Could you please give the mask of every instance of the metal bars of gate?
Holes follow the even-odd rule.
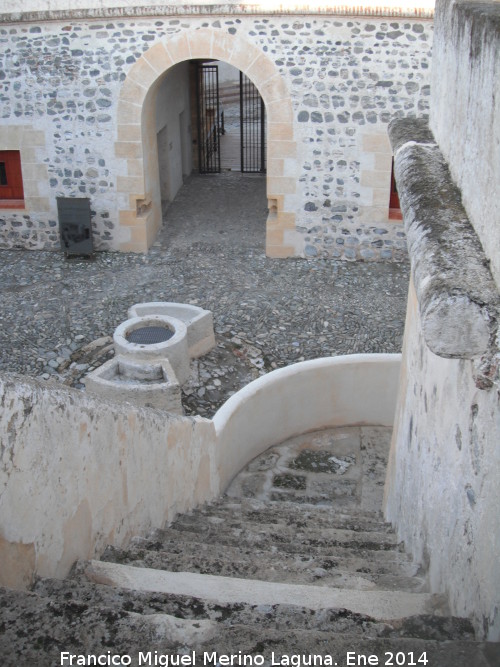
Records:
[[[241,142],[241,172],[266,172],[266,144],[265,121],[265,105],[256,87],[247,76],[240,72],[240,120]]]
[[[199,168],[200,173],[217,173],[221,172],[220,157],[220,133],[219,122],[220,112],[218,76],[218,69],[216,65],[199,64],[197,75],[198,132]]]

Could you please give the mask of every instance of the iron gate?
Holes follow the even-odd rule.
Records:
[[[218,74],[218,69],[216,65],[199,64],[197,72],[198,131],[199,169],[200,173],[217,173],[221,172],[220,161],[220,112]]]
[[[265,105],[256,87],[247,76],[240,72],[240,120],[241,142],[241,172],[266,172],[266,146],[265,123]]]

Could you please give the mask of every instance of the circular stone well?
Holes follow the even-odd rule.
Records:
[[[189,376],[189,365],[190,361],[187,338],[187,327],[183,322],[175,318],[161,315],[148,315],[129,319],[118,326],[113,335],[115,352],[131,359],[146,360],[165,358],[169,361],[180,384],[184,383]]]

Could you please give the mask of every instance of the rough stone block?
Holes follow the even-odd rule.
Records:
[[[484,355],[495,341],[500,305],[500,298],[480,242],[469,221],[461,201],[460,192],[453,182],[447,165],[424,120],[406,119],[391,122],[389,132],[395,153],[395,172],[408,242],[408,248],[412,264],[412,273],[419,304],[423,332],[427,345],[435,354],[445,357],[469,359]]]

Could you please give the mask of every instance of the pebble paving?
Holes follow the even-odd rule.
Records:
[[[324,356],[357,353],[397,352],[401,350],[409,275],[408,262],[348,262],[329,258],[309,260],[298,258],[270,259],[264,253],[266,215],[265,176],[228,172],[221,175],[191,176],[165,211],[163,226],[153,247],[146,255],[98,252],[92,258],[70,257],[58,251],[0,250],[0,371],[16,372],[85,390],[81,380],[85,374],[112,356],[112,331],[127,318],[127,309],[135,303],[153,301],[175,301],[198,305],[213,311],[217,348],[193,363],[191,377],[183,389],[184,412],[209,417],[233,393],[259,375],[294,362]]]

